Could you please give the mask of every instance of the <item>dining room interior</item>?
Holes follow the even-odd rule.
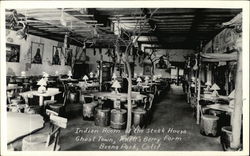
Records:
[[[12,8],[5,11],[6,45],[6,79],[7,145],[8,151],[159,151],[243,151],[243,134],[242,64],[242,9],[236,8]]]

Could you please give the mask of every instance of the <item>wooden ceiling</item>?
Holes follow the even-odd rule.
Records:
[[[114,40],[115,36],[113,33],[114,29],[114,24],[118,22],[123,29],[129,32],[133,32],[136,29],[140,30],[142,36],[147,36],[148,40],[140,41],[139,44],[153,44],[157,46],[172,49],[179,48],[190,49],[194,49],[198,47],[200,43],[200,41],[207,42],[223,29],[220,25],[224,22],[228,21],[241,12],[241,9],[205,9],[183,8],[105,8],[56,8],[52,9],[16,9],[18,16],[18,20],[23,20],[25,19],[29,27],[28,33],[31,34],[48,38],[60,41],[63,41],[66,33],[70,33],[71,43],[76,45],[80,45],[86,40],[90,41],[94,39],[96,44],[103,46],[107,45]],[[12,9],[6,11],[6,28],[10,28],[10,16],[12,13]],[[14,29],[18,30],[22,27],[17,25]],[[142,30],[139,23],[144,26]],[[157,40],[153,40],[150,38],[155,38],[156,36]]]

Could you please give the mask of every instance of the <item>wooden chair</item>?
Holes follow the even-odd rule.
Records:
[[[22,142],[23,142],[22,149],[24,151],[59,151],[60,149],[59,141],[61,128],[66,128],[67,126],[67,120],[68,119],[57,116],[58,114],[59,113],[50,110],[46,110],[47,116],[48,114],[50,118],[50,122],[51,126],[50,125],[51,131],[47,134],[41,134],[43,133],[33,134],[28,136],[24,138]]]
[[[48,100],[47,100],[44,102],[45,106],[49,107],[47,108],[54,111],[58,113],[60,117],[61,116],[66,116],[65,108],[67,100],[68,92],[68,91],[66,88],[62,96],[63,100],[62,104],[61,102],[54,101]]]
[[[155,95],[153,94],[149,94],[147,98],[144,99],[145,103],[144,101],[144,108],[146,111],[146,118],[147,124],[150,124],[152,120],[152,114],[153,116],[152,108],[154,100]]]

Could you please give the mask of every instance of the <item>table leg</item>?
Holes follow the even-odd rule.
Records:
[[[234,119],[233,115],[234,115],[232,111],[230,114],[230,124],[232,127],[233,117]]]
[[[54,101],[54,96],[51,96],[51,101]]]
[[[43,106],[43,100],[44,102],[43,98],[44,100],[43,96],[39,96],[39,106]]]

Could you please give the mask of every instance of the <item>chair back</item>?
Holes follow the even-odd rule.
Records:
[[[81,102],[85,103],[84,104],[93,102],[94,100],[94,96],[92,95],[86,95],[82,94],[81,97]]]
[[[200,104],[198,107],[201,117],[203,116],[202,108]]]
[[[146,100],[146,103],[144,105],[144,109],[148,111],[151,110],[153,104],[154,98],[154,94],[149,94]]]
[[[51,144],[53,147],[53,151],[57,150],[57,146],[59,141],[60,133],[61,128],[66,128],[67,126],[67,119],[62,117],[60,117],[59,118],[58,113],[57,113],[53,111],[46,109],[46,113],[49,115],[50,119],[50,123],[52,124],[52,128],[50,133],[48,134],[47,141],[45,145],[45,147],[49,147]]]
[[[66,104],[69,93],[68,89],[67,91],[64,92],[63,97],[63,106],[67,105]]]
[[[157,93],[158,89],[157,85],[153,85],[152,88],[152,93],[153,91],[154,95],[157,95],[158,91]]]
[[[69,93],[68,85],[64,83],[64,82],[60,80],[63,86],[63,90],[64,89],[62,97],[63,97],[63,106],[67,105],[66,104]]]

